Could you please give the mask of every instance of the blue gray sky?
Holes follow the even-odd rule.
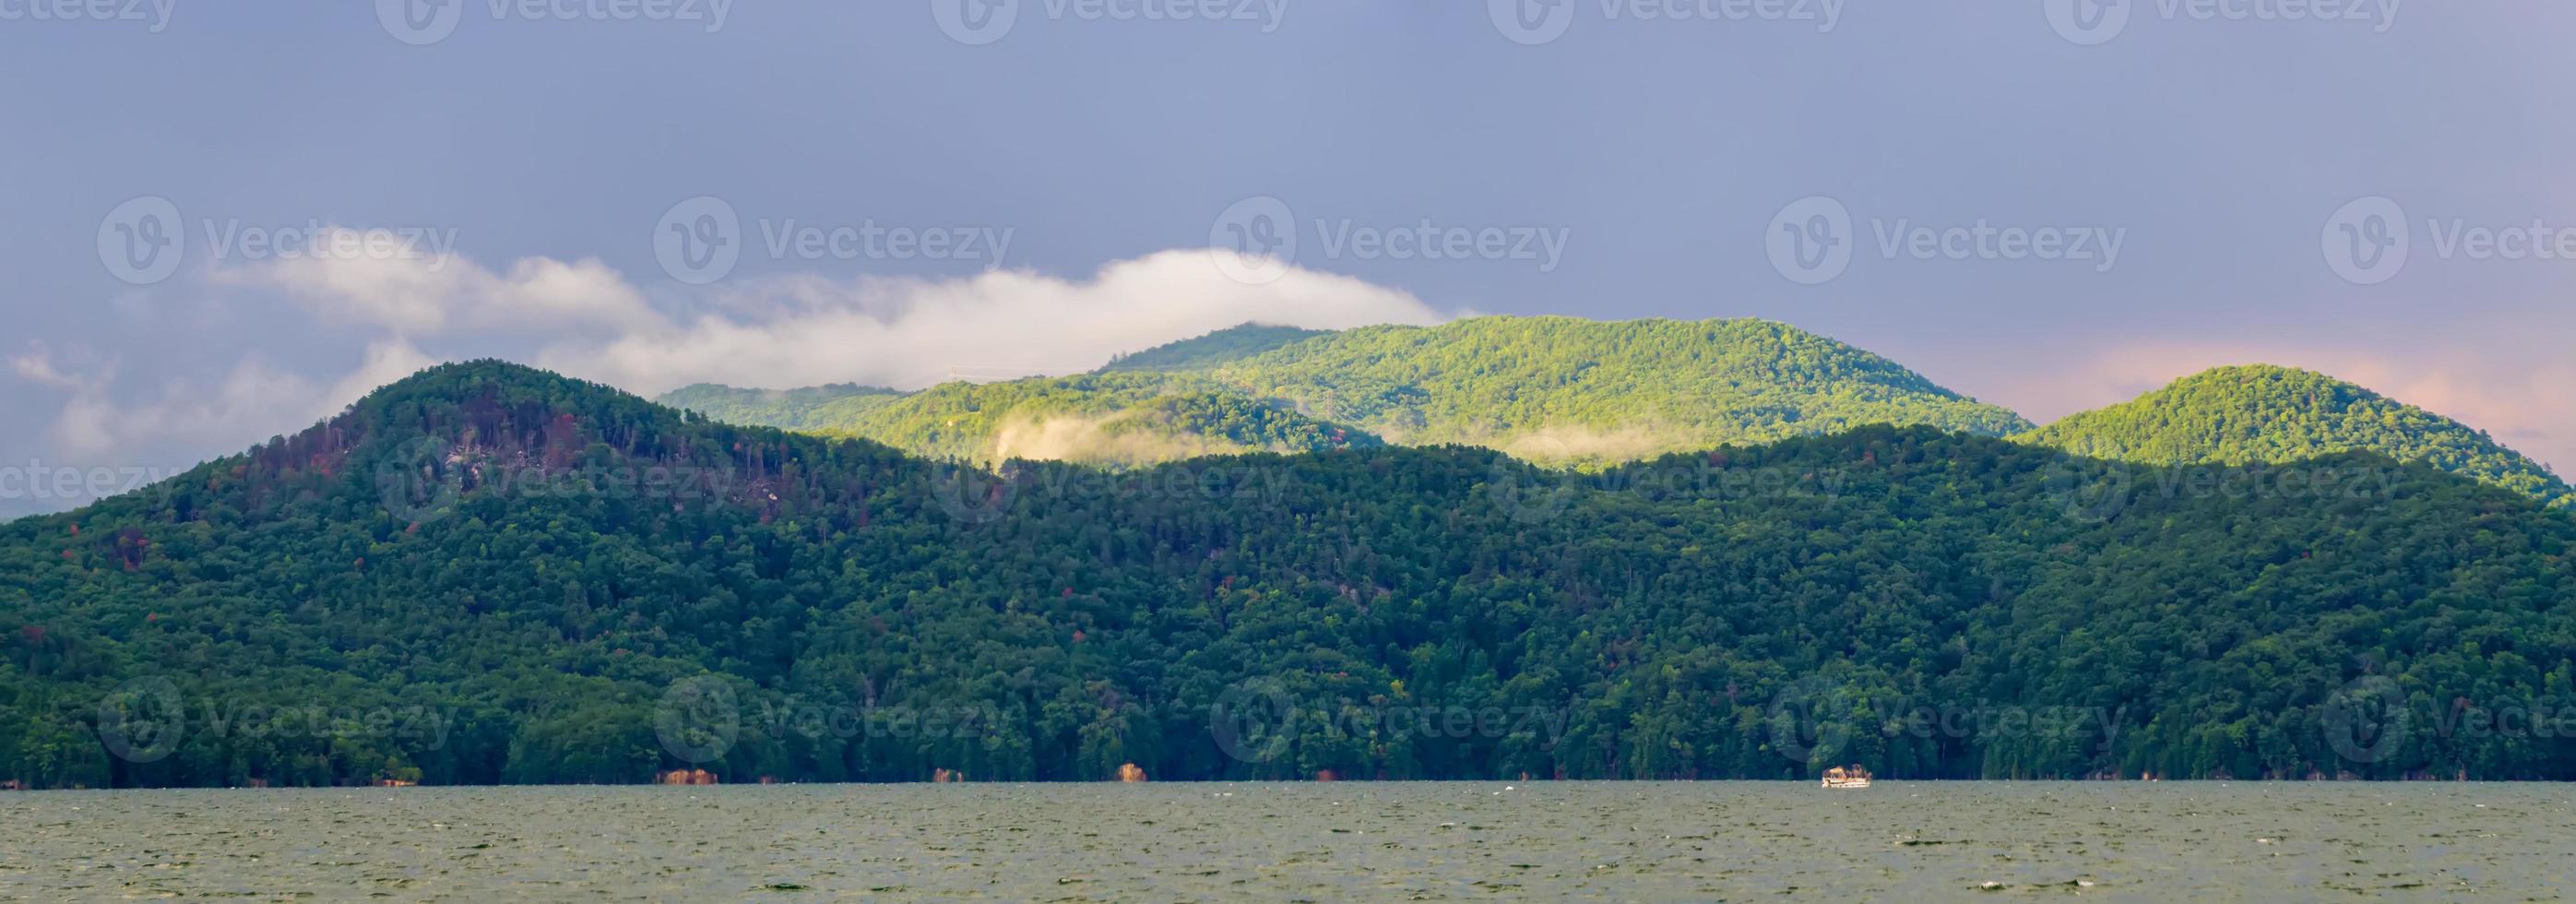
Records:
[[[1844,0],[870,0],[474,0],[251,4],[169,0],[0,0],[0,311],[0,468],[0,516],[65,507],[63,471],[150,475],[301,428],[377,385],[434,361],[498,355],[653,393],[700,380],[774,386],[844,381],[897,384],[1085,369],[1124,351],[1251,319],[1334,327],[1491,314],[1780,319],[1886,354],[1961,392],[2045,419],[2124,399],[2204,366],[2261,361],[2320,369],[2465,421],[2563,469],[2576,464],[2576,375],[2566,291],[2576,276],[2576,177],[2567,169],[2576,6],[2303,0],[2024,0],[1971,4]]]

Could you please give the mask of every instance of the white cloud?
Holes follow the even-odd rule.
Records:
[[[79,381],[63,373],[55,366],[47,349],[40,344],[33,346],[27,353],[9,358],[11,370],[24,379],[54,388],[74,388],[79,385]]]
[[[278,288],[326,320],[378,326],[400,335],[435,335],[502,329],[623,331],[660,323],[660,317],[616,271],[595,259],[569,263],[543,258],[520,260],[501,275],[460,256],[394,255],[272,259],[213,271],[217,283]]]
[[[649,395],[698,381],[781,388],[843,381],[917,387],[961,369],[978,378],[1078,372],[1096,368],[1113,356],[1251,321],[1320,328],[1436,323],[1444,318],[1409,294],[1341,276],[1292,269],[1271,283],[1250,286],[1227,278],[1205,251],[1171,251],[1109,265],[1087,280],[999,270],[950,280],[791,278],[711,291],[687,300],[696,313],[679,319],[658,311],[621,274],[597,261],[521,260],[498,272],[461,257],[313,258],[269,260],[212,271],[216,284],[277,289],[317,316],[374,333],[357,368],[334,379],[290,372],[250,354],[218,380],[174,379],[140,393],[121,385],[112,361],[90,373],[68,372],[40,345],[7,361],[25,381],[69,392],[46,435],[54,454],[82,462],[165,465],[221,455],[310,426],[377,388],[444,360],[491,355],[525,358],[524,349],[540,348],[530,363]],[[434,339],[441,354],[426,353],[414,342]]]
[[[1121,354],[1251,321],[1329,329],[1388,323],[1429,324],[1445,318],[1412,295],[1347,277],[1295,269],[1267,284],[1249,285],[1225,277],[1204,252],[1172,251],[1109,265],[1089,280],[1068,280],[1026,272],[996,271],[949,281],[874,279],[846,285],[801,278],[752,288],[725,298],[723,313],[709,313],[682,327],[637,330],[603,343],[571,341],[547,347],[537,364],[650,395],[699,381],[778,388],[853,381],[910,387],[945,379],[953,368],[978,377],[1088,371]]]
[[[272,436],[295,432],[331,416],[374,389],[439,362],[398,339],[369,345],[359,369],[327,385],[272,367],[256,356],[244,359],[218,384],[173,379],[155,394],[136,398],[116,398],[113,368],[93,378],[72,380],[73,394],[48,431],[53,447],[65,457],[122,464],[166,464],[170,459],[195,460],[239,450]]]

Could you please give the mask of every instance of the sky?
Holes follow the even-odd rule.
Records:
[[[2570,172],[2576,5],[2314,0],[1669,0],[403,0],[253,4],[165,0],[0,0],[0,429],[0,517],[62,508],[309,425],[377,386],[439,361],[504,357],[650,394],[701,381],[779,387],[843,381],[895,385],[1085,370],[1123,352],[1250,320],[1331,328],[1488,314],[1777,319],[1882,353],[1952,389],[2044,420],[2126,399],[2207,366],[2258,362],[2315,368],[2463,421],[2565,472],[2576,464],[2575,172]]]

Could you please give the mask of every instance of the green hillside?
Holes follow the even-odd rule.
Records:
[[[1143,351],[1117,357],[1101,371],[1164,371],[1201,369],[1235,361],[1307,339],[1330,335],[1330,331],[1251,323],[1247,323],[1203,336],[1170,343]]]
[[[1868,424],[1919,425],[1982,435],[2003,435],[2029,426],[2010,411],[1961,397],[1887,359],[1783,324],[1760,320],[1603,322],[1564,317],[1494,318],[1469,319],[1433,327],[1371,326],[1306,341],[1204,371],[1212,378],[1257,396],[1285,398],[1322,417],[1355,424],[1411,444],[1460,443],[1524,449],[1553,446],[1580,457],[1594,451],[1615,459],[1841,431]]]
[[[976,781],[1099,780],[1134,762],[1156,778],[1790,778],[1857,761],[1888,777],[2444,777],[2576,779],[2576,739],[2560,732],[2433,730],[2485,712],[2576,707],[2576,521],[2521,496],[2430,468],[2357,453],[2326,457],[2338,490],[2280,495],[2221,490],[2277,477],[2265,467],[2197,466],[2173,481],[2010,441],[1923,428],[1878,427],[1658,458],[1586,476],[1533,468],[1483,449],[1390,447],[1207,458],[1122,472],[1039,462],[983,475],[875,445],[727,425],[552,374],[489,362],[439,367],[381,390],[329,422],[80,512],[0,523],[0,779],[39,787],[644,781],[657,770],[700,765],[725,779],[920,781],[953,769]]]
[[[736,422],[871,439],[920,454],[992,461],[1009,443],[1002,430],[1061,418],[1110,418],[1166,396],[1185,397],[1201,409],[1239,398],[1242,413],[1218,420],[1233,424],[1282,407],[1300,416],[1274,428],[1195,439],[1184,432],[1152,431],[1176,455],[1231,448],[1312,449],[1314,432],[1327,427],[1417,445],[1483,445],[1546,464],[1603,464],[1722,445],[1834,432],[1871,424],[1920,425],[1983,435],[2005,435],[2030,426],[2008,410],[1962,398],[1879,356],[1780,324],[1757,320],[1601,322],[1545,317],[1472,319],[1433,327],[1374,327],[1330,333],[1248,325],[1130,356],[1091,376],[974,385],[956,384],[842,413],[764,411],[730,418]],[[663,401],[697,409],[677,395]]]
[[[845,384],[787,390],[744,389],[712,384],[697,384],[667,393],[657,399],[661,404],[691,410],[728,423],[768,426],[799,432],[826,430],[833,424],[847,423],[906,394],[892,389]]]
[[[2344,452],[2369,452],[2426,464],[2563,505],[2571,499],[2570,487],[2545,467],[2495,442],[2481,431],[2315,372],[2268,366],[2222,367],[2194,375],[2131,402],[2073,415],[2025,435],[2025,439],[2080,455],[2153,464],[2291,462]]]

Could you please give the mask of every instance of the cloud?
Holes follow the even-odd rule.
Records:
[[[542,257],[521,260],[499,274],[457,255],[387,254],[281,258],[214,270],[216,283],[277,288],[326,320],[377,326],[408,337],[503,329],[620,331],[660,323],[660,317],[614,269],[595,259],[567,263]],[[356,240],[365,234],[340,228],[336,233]]]
[[[369,345],[357,370],[326,385],[273,367],[255,356],[242,360],[218,383],[172,380],[150,396],[117,399],[113,367],[91,379],[72,378],[73,395],[47,431],[54,448],[65,457],[132,465],[167,464],[170,458],[192,460],[241,449],[275,435],[294,432],[334,414],[372,390],[439,362],[402,341],[386,341]]]
[[[444,360],[501,355],[651,396],[696,381],[779,389],[843,381],[916,388],[962,373],[977,379],[1087,371],[1129,352],[1250,321],[1330,329],[1385,323],[1430,324],[1445,318],[1411,295],[1351,278],[1291,268],[1277,280],[1254,286],[1231,280],[1206,251],[1173,251],[1110,264],[1085,280],[1005,270],[946,280],[873,278],[847,282],[804,276],[710,289],[664,301],[687,314],[666,314],[621,274],[597,260],[523,259],[497,271],[455,254],[278,258],[209,270],[213,284],[276,291],[320,320],[357,328],[370,337],[358,367],[335,378],[290,372],[252,353],[218,379],[172,379],[140,392],[121,384],[113,360],[89,373],[65,370],[42,345],[7,360],[17,378],[69,393],[45,435],[53,454],[89,463],[166,465],[224,454],[312,425],[375,389]]]
[[[2317,371],[2483,430],[2502,443],[2563,473],[2576,464],[2576,363],[2555,361],[2540,364],[2479,349],[2424,347],[2399,355],[2338,347],[2255,343],[2141,343],[2114,347],[2094,355],[2081,368],[2022,386],[2014,393],[2026,414],[2040,420],[2126,401],[2202,370],[2225,365],[2268,364]]]
[[[713,290],[689,300],[692,314],[675,317],[656,309],[623,276],[597,261],[520,260],[500,274],[461,257],[320,258],[268,261],[218,272],[221,283],[280,288],[309,310],[334,321],[371,325],[399,336],[439,336],[463,341],[543,338],[534,364],[649,395],[701,381],[776,389],[844,381],[914,388],[962,374],[977,378],[1072,373],[1095,368],[1117,355],[1251,321],[1328,329],[1387,323],[1428,324],[1446,319],[1410,294],[1348,277],[1292,268],[1273,281],[1252,285],[1230,278],[1207,251],[1180,250],[1109,264],[1089,279],[1074,280],[1021,271],[993,271],[956,279],[865,278],[849,283],[802,275]]]
[[[723,309],[679,327],[638,329],[603,343],[567,342],[547,347],[537,364],[647,394],[698,382],[781,388],[845,381],[913,388],[947,379],[952,370],[981,377],[1074,373],[1096,368],[1114,356],[1252,321],[1324,329],[1391,323],[1430,325],[1445,318],[1412,295],[1347,277],[1293,269],[1275,281],[1252,286],[1228,278],[1203,251],[1171,251],[1107,266],[1089,280],[1069,280],[1027,272],[995,271],[955,280],[869,279],[847,284],[802,278],[747,288],[724,299]]]
[[[9,359],[12,371],[24,379],[54,388],[76,388],[79,384],[78,380],[61,372],[53,363],[49,351],[39,343],[26,353]]]

